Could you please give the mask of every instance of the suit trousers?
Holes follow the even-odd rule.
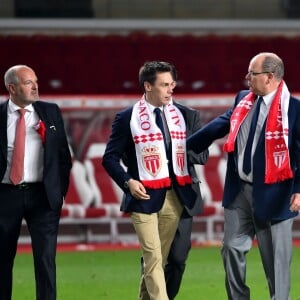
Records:
[[[292,258],[292,251],[293,247],[292,234],[293,218],[278,222],[274,223],[271,228],[272,233],[273,247],[274,251],[275,271],[275,300],[287,300],[291,298],[289,296],[290,292],[290,269]]]
[[[14,259],[16,254],[17,243],[20,233],[22,219],[25,219],[31,238],[34,262],[34,266],[36,285],[36,300],[56,300],[56,269],[55,262],[58,228],[60,211],[53,211],[50,207],[46,195],[43,183],[32,183],[26,188],[22,188],[8,184],[0,184],[0,279],[0,300],[10,300],[12,293],[12,279]]]
[[[191,237],[193,221],[193,217],[189,216],[190,217],[181,217],[174,239],[172,243],[171,247],[165,267],[165,275],[167,290],[167,292],[169,299],[175,299],[176,295],[178,294],[182,279],[184,273],[189,252],[191,248]]]
[[[174,190],[167,190],[166,197],[163,206],[159,212],[148,214],[133,212],[131,215],[132,222],[138,237],[141,248],[144,265],[140,283],[139,296],[139,300],[168,300],[168,299],[164,274],[164,268],[171,245],[174,238],[180,217],[182,213],[183,207],[178,198]]]
[[[225,278],[227,295],[230,300],[250,300],[250,290],[246,283],[246,255],[251,248],[254,237],[256,236],[261,257],[269,288],[270,298],[275,300],[275,288],[273,246],[272,243],[271,222],[262,221],[255,218],[254,214],[252,192],[253,186],[246,183],[242,185],[240,192],[230,207],[225,209],[224,214],[225,220],[223,246],[221,251],[225,272]]]

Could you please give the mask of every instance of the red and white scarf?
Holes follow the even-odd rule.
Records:
[[[134,104],[130,124],[131,131],[135,145],[139,175],[140,179],[145,187],[154,189],[171,187],[171,180],[169,175],[168,162],[162,133],[157,125],[150,109],[146,102],[144,95],[140,101]],[[186,138],[186,127],[184,119],[179,109],[171,103],[164,107],[164,113],[170,134],[172,147],[172,163],[177,183],[180,185],[192,184],[192,181],[187,169]]]
[[[293,173],[291,169],[288,145],[288,134],[289,130],[288,125],[288,111],[290,94],[284,81],[282,80],[277,90],[271,105],[266,124],[265,139],[265,151],[266,158],[265,183],[268,184],[279,182],[293,177]],[[223,150],[227,152],[233,152],[236,138],[240,127],[250,110],[254,102],[256,96],[250,91],[238,104],[232,114],[230,121],[230,130],[227,141],[224,145]]]

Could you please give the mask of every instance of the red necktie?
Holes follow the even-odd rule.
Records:
[[[16,127],[15,138],[12,162],[10,174],[10,178],[13,184],[15,185],[19,184],[22,179],[23,175],[24,167],[25,142],[26,129],[25,122],[24,113],[25,115],[25,110],[26,109],[22,108],[17,111],[21,114],[20,115]]]

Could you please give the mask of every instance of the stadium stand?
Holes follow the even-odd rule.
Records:
[[[173,62],[179,71],[180,79],[177,90],[178,93],[232,93],[245,87],[244,76],[247,70],[248,58],[260,51],[273,51],[277,53],[284,59],[286,66],[286,79],[292,91],[299,91],[295,65],[297,65],[296,57],[300,50],[300,37],[268,36],[240,36],[236,35],[224,36],[209,35],[201,36],[186,34],[177,36],[164,34],[151,35],[143,32],[135,32],[125,36],[123,35],[110,34],[102,36],[92,35],[0,35],[1,58],[0,69],[1,74],[12,64],[25,63],[34,67],[39,75],[43,94],[126,94],[139,93],[139,87],[137,83],[137,75],[139,66],[146,60],[159,59]]]
[[[185,34],[181,35],[153,34],[142,32],[134,32],[127,35],[110,34],[104,35],[50,35],[40,34],[26,35],[6,34],[0,35],[0,70],[2,74],[11,65],[21,63],[27,64],[33,67],[39,75],[41,93],[61,98],[65,95],[83,95],[76,97],[84,104],[89,97],[101,94],[115,98],[115,104],[122,100],[115,95],[135,95],[140,94],[137,75],[139,66],[146,60],[159,59],[173,62],[179,71],[179,79],[176,95],[196,93],[200,95],[228,94],[232,95],[237,91],[245,88],[244,76],[247,71],[249,57],[260,51],[274,51],[284,59],[286,67],[285,79],[292,93],[300,92],[297,79],[298,65],[297,59],[300,48],[300,38],[296,36],[278,36],[206,35]],[[60,241],[82,241],[89,242],[100,241],[127,242],[134,241],[135,237],[128,216],[119,212],[119,205],[122,198],[121,191],[111,180],[101,166],[101,157],[110,132],[111,123],[115,113],[117,104],[105,107],[82,111],[80,107],[73,109],[71,104],[63,108],[67,127],[74,154],[74,165],[72,171],[70,188],[62,212]],[[206,166],[196,166],[202,182],[201,187],[205,201],[204,212],[195,218],[193,237],[197,241],[217,239],[222,231],[222,215],[221,202],[224,176],[224,158],[221,150],[222,140],[212,146],[210,150],[210,158]],[[218,113],[211,100],[205,111],[204,121],[206,122]]]

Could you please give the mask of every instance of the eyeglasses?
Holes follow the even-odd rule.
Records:
[[[247,76],[256,76],[262,74],[263,74],[274,73],[272,72],[265,71],[259,72],[249,71],[247,74]]]

